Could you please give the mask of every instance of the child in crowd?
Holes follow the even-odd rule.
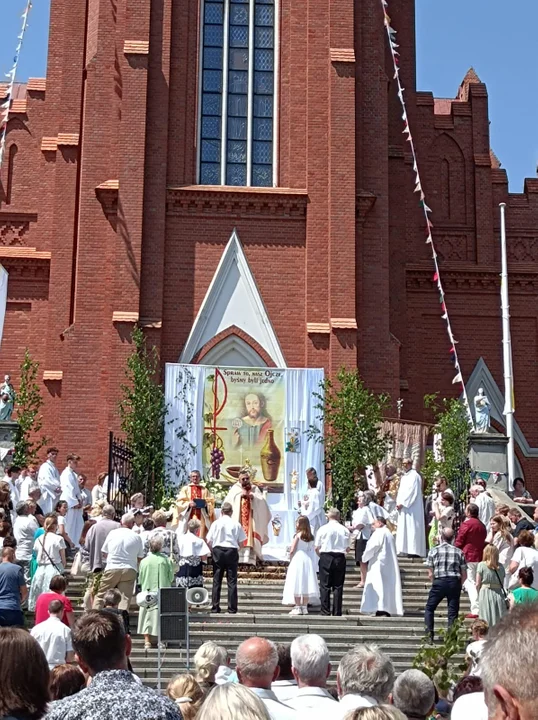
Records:
[[[466,658],[469,664],[468,675],[480,676],[480,669],[479,664],[480,658],[487,640],[487,636],[489,628],[488,623],[483,620],[475,620],[471,626],[471,633],[473,640],[466,648]]]

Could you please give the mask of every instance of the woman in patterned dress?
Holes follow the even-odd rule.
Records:
[[[201,523],[196,517],[188,521],[186,533],[178,532],[179,558],[179,568],[176,578],[176,586],[188,588],[203,586],[203,567],[202,562],[205,561],[210,554],[209,548],[204,540],[196,534],[200,531]]]

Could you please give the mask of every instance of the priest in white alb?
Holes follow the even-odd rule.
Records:
[[[269,541],[268,526],[272,516],[268,505],[260,489],[252,484],[250,472],[246,467],[239,472],[239,479],[230,489],[224,501],[230,503],[233,509],[232,518],[241,525],[247,537],[241,544],[239,551],[239,562],[256,565],[257,559],[263,560],[262,547]]]
[[[76,548],[80,548],[80,539],[84,525],[83,514],[83,500],[80,487],[78,481],[77,469],[80,458],[78,455],[71,454],[67,456],[67,466],[62,472],[60,477],[61,489],[61,493],[60,500],[65,501],[68,507],[65,523],[66,534],[70,537]]]
[[[424,507],[421,476],[412,467],[413,462],[409,456],[403,459],[404,474],[401,479],[396,500],[396,504],[398,512],[398,519],[396,539],[396,545],[397,553],[403,555],[426,557],[426,545]]]
[[[47,448],[47,460],[40,466],[37,479],[41,492],[40,505],[45,516],[55,511],[56,505],[60,498],[61,490],[60,473],[55,463],[58,455],[58,449],[54,447]]]
[[[385,518],[377,517],[374,523],[374,531],[368,541],[362,557],[363,563],[368,563],[368,569],[361,604],[360,612],[364,614],[374,614],[381,616],[403,615],[402,591],[400,574],[395,545],[394,537],[387,527]]]
[[[315,477],[308,480],[309,487],[301,503],[300,513],[309,519],[312,534],[315,536],[320,527],[326,523],[326,515],[321,500],[321,496],[318,487],[318,481]]]

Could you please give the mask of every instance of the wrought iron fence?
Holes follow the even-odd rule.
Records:
[[[108,488],[107,495],[108,500],[116,509],[117,513],[121,515],[130,506],[130,497],[137,492],[143,492],[147,503],[152,502],[153,488],[148,476],[141,478],[136,476],[134,468],[134,452],[127,442],[114,436],[110,431],[109,438]]]

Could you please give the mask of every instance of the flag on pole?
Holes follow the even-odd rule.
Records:
[[[7,302],[8,274],[3,265],[0,265],[0,346],[1,346]]]

